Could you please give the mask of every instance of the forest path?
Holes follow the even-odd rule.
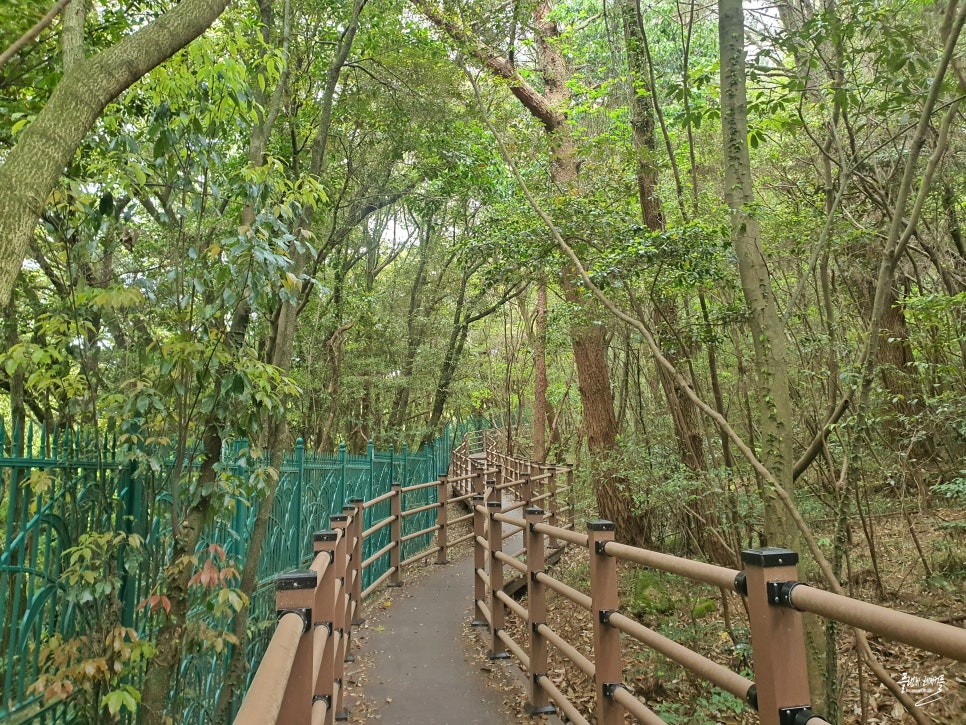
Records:
[[[514,661],[488,662],[484,655],[483,630],[472,630],[473,559],[472,554],[461,556],[446,565],[429,565],[413,573],[401,588],[388,589],[365,609],[367,621],[353,633],[359,644],[353,651],[359,661],[359,672],[354,674],[362,688],[352,688],[354,697],[347,699],[351,720],[374,720],[401,725],[508,725],[528,719],[519,704],[525,700],[522,677],[517,678],[518,668]]]

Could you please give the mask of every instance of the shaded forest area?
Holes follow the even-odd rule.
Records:
[[[186,625],[200,533],[234,485],[217,464],[225,443],[242,437],[277,458],[300,437],[311,451],[421,446],[452,422],[477,417],[512,422],[533,459],[577,462],[588,510],[614,521],[625,541],[734,566],[742,547],[779,544],[802,552],[807,579],[890,603],[913,577],[917,594],[901,606],[926,611],[933,596],[961,616],[966,565],[966,140],[963,0],[778,0],[773,4],[722,1],[339,0],[8,0],[0,6],[0,304],[3,308],[0,403],[6,430],[84,430],[115,441],[138,466],[198,459],[201,468],[167,467],[168,551],[157,565],[165,603],[137,645],[153,664],[135,694],[120,687],[124,672],[99,671],[71,687],[122,696],[91,701],[96,718],[139,707],[144,722],[163,722],[165,698],[193,634]],[[834,719],[848,684],[836,654],[844,633],[808,623],[814,701]],[[860,634],[848,646],[912,714],[918,710]],[[248,635],[247,601],[258,583],[240,567],[232,633],[239,643]],[[5,468],[0,508],[11,543],[10,485],[43,486],[43,476],[16,483]],[[53,668],[51,697],[86,654],[77,647]],[[888,538],[915,542],[916,570],[891,579],[902,553]],[[248,493],[270,511],[277,479],[268,471]],[[2,453],[21,455],[12,434]]]

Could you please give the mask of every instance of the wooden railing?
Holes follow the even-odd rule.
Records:
[[[280,575],[276,580],[278,625],[235,722],[242,725],[282,723],[324,725],[344,714],[342,680],[353,628],[363,600],[381,585],[400,586],[405,567],[435,554],[437,563],[446,563],[452,547],[472,540],[474,551],[474,625],[487,628],[491,659],[516,658],[530,674],[528,710],[534,714],[559,712],[575,723],[588,723],[592,713],[581,711],[547,675],[551,648],[570,661],[592,682],[595,690],[595,721],[601,725],[618,725],[628,714],[647,725],[664,722],[625,684],[621,637],[633,638],[756,709],[762,725],[821,725],[826,721],[810,710],[801,615],[807,611],[960,661],[966,661],[966,630],[807,587],[797,581],[797,553],[777,547],[742,551],[743,570],[729,569],[615,542],[612,522],[589,521],[584,534],[573,529],[572,506],[559,507],[573,479],[569,467],[540,465],[501,454],[490,437],[481,433],[455,448],[447,476],[405,488],[398,485],[370,501],[355,500],[331,521],[331,528],[315,533],[315,558],[309,571]],[[620,612],[616,562],[621,560],[702,582],[746,598],[754,657],[755,682],[662,635]],[[593,624],[592,651],[582,651],[547,625],[547,601],[549,596],[562,597],[570,606],[590,612]],[[548,555],[570,544],[586,551],[590,571],[588,591],[580,591],[547,573]],[[403,536],[402,522],[409,516],[435,509],[435,524]],[[435,487],[438,501],[405,510],[405,494]],[[363,574],[374,562],[387,555],[392,558],[388,570],[363,589]],[[405,542],[435,533],[435,544],[403,560]],[[389,542],[362,560],[363,543],[389,526]],[[510,595],[506,580],[507,568],[527,590],[525,605]],[[389,501],[390,513],[362,530],[363,514]],[[448,532],[452,526],[472,520],[473,531],[453,539]],[[521,642],[514,639],[506,629],[509,616],[523,624]],[[522,549],[504,552],[508,542]]]
[[[451,549],[474,538],[474,531],[452,539],[449,529],[476,516],[469,507],[478,487],[482,492],[486,475],[499,475],[500,468],[487,468],[478,452],[493,442],[480,434],[468,437],[453,452],[449,475],[410,486],[392,485],[390,491],[369,500],[354,499],[329,521],[330,528],[314,533],[314,559],[308,571],[280,574],[275,578],[277,621],[276,629],[234,722],[238,725],[306,724],[327,725],[345,715],[343,684],[344,665],[349,657],[353,625],[358,625],[362,602],[382,585],[400,586],[406,568],[435,554],[437,563],[446,564]],[[528,491],[541,491],[541,500],[554,500],[558,493],[557,479],[567,468],[547,467],[526,485]],[[435,510],[435,523],[403,536],[403,522],[409,517]],[[403,554],[406,543],[435,534],[434,544],[404,559]],[[407,495],[435,488],[435,502],[407,508]],[[363,559],[365,543],[389,527],[389,542]],[[364,574],[387,554],[390,558],[388,569],[363,588]],[[501,483],[501,489],[520,496],[526,476]],[[389,514],[373,521],[374,514],[389,502]],[[368,528],[362,529],[365,518],[370,518]]]
[[[522,505],[504,506],[501,476],[506,469],[527,478],[526,463],[489,453],[488,462],[498,459],[502,465],[486,470],[494,474],[473,496],[475,556],[474,624],[488,627],[491,659],[515,657],[530,674],[528,711],[538,713],[561,712],[573,723],[589,723],[588,718],[548,676],[548,651],[551,647],[571,662],[593,683],[595,690],[595,722],[601,725],[625,723],[625,713],[648,725],[664,722],[625,685],[621,648],[622,635],[635,639],[756,709],[762,725],[821,725],[827,722],[811,710],[801,612],[809,612],[957,660],[966,661],[966,630],[807,587],[797,581],[798,553],[777,547],[742,551],[743,570],[730,569],[614,542],[614,525],[608,521],[589,521],[585,534],[551,523],[558,516],[533,504],[544,496],[532,491]],[[737,593],[746,599],[754,656],[755,682],[656,632],[619,611],[617,561],[631,562]],[[593,625],[592,652],[582,652],[547,625],[547,595],[563,597],[569,605],[590,612]],[[589,561],[589,592],[582,592],[551,576],[545,569],[545,554],[551,542],[563,541],[585,550]],[[528,590],[525,606],[503,592],[505,568],[523,575]],[[504,541],[522,531],[525,547],[523,552],[504,553]],[[522,623],[523,641],[513,640],[505,626],[509,615]],[[527,483],[523,483],[519,496],[528,496]],[[507,515],[523,507],[522,515]]]

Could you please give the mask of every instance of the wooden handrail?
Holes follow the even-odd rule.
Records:
[[[800,611],[808,612],[898,641],[966,663],[966,630],[961,628],[846,597],[804,585],[786,587],[789,604]]]
[[[304,622],[298,614],[291,612],[284,615],[277,624],[275,634],[271,639],[243,703],[234,721],[235,725],[263,725],[276,722],[281,706],[286,687],[304,627]]]
[[[447,519],[444,513],[450,504],[466,500],[461,498],[451,502],[448,495],[449,480],[444,476],[437,480],[405,487],[393,483],[391,490],[369,500],[354,499],[331,519],[331,529],[314,534],[315,554],[310,571],[284,575],[278,580],[290,583],[278,584],[277,607],[280,614],[273,636],[235,720],[238,725],[270,725],[283,722],[310,722],[316,725],[331,725],[343,711],[344,690],[340,685],[350,645],[355,616],[360,612],[361,602],[391,577],[391,584],[400,585],[400,571],[407,565],[434,554],[445,556]],[[402,522],[405,517],[438,509],[437,524],[402,536]],[[440,543],[402,561],[400,555],[402,543],[436,532]],[[440,490],[439,501],[406,510],[402,504],[405,493],[432,488]],[[363,590],[362,571],[387,554],[393,555],[389,568]],[[392,513],[367,529],[362,528],[363,512],[388,500],[392,505]],[[364,540],[387,527],[391,527],[389,542],[362,561]],[[469,480],[474,474],[466,474],[461,480]]]
[[[739,571],[657,552],[614,542],[608,542],[605,549],[608,554],[616,558],[637,563],[669,573],[677,574],[691,580],[705,583],[735,592],[735,580]]]
[[[695,674],[757,709],[762,725],[775,725],[788,720],[790,712],[809,725],[823,725],[827,722],[807,708],[809,699],[800,611],[807,611],[951,658],[966,662],[966,630],[801,585],[796,578],[797,553],[776,549],[742,551],[743,570],[731,569],[615,542],[609,538],[610,522],[592,522],[587,535],[549,523],[550,514],[532,506],[541,500],[554,503],[559,492],[554,474],[536,472],[538,465],[489,450],[487,455],[499,463],[496,479],[488,482],[490,492],[517,486],[527,501],[500,509],[501,502],[478,495],[474,499],[474,538],[476,623],[489,625],[492,657],[511,652],[524,665],[544,658],[545,641],[597,683],[597,723],[622,723],[625,712],[645,723],[663,722],[622,683],[617,634],[625,633],[673,660]],[[755,649],[756,682],[642,625],[618,611],[614,563],[620,559],[674,574],[747,597],[751,618],[751,636]],[[544,623],[543,591],[553,592],[592,612],[595,628],[593,662]],[[558,539],[586,550],[591,561],[592,587],[587,595],[544,572],[542,553],[545,543]],[[531,673],[530,709],[549,701],[573,722],[587,721],[545,674],[545,663]],[[505,565],[526,574],[530,606],[525,609],[501,591]],[[526,545],[523,562],[503,551],[503,524],[524,529]],[[504,631],[503,619],[508,611],[522,620],[529,635],[530,655]],[[526,523],[505,514],[526,506]],[[570,506],[553,512],[554,517],[573,510]],[[549,488],[541,492],[534,484],[546,481]],[[532,556],[540,557],[539,567],[530,562]]]
[[[958,628],[802,585],[796,578],[797,553],[778,548],[742,551],[743,570],[730,569],[614,542],[611,522],[591,521],[586,534],[553,524],[561,510],[545,511],[532,505],[539,501],[557,501],[556,471],[562,471],[500,454],[497,467],[454,450],[451,476],[405,488],[394,483],[391,490],[366,502],[355,500],[332,520],[332,530],[316,533],[316,554],[309,571],[286,576],[286,585],[278,584],[276,631],[235,721],[241,725],[283,722],[307,722],[330,725],[343,710],[342,676],[353,624],[363,599],[388,580],[398,584],[403,567],[437,553],[437,561],[445,564],[447,548],[468,540],[474,541],[474,624],[488,626],[491,659],[514,657],[532,672],[530,694],[532,713],[550,713],[556,708],[574,722],[588,721],[546,675],[548,644],[595,682],[597,723],[622,723],[626,712],[645,724],[663,722],[621,682],[620,633],[625,633],[759,710],[762,725],[777,725],[790,709],[802,709],[809,725],[826,724],[807,709],[808,696],[800,612],[806,611],[966,662],[966,632]],[[747,598],[756,668],[755,682],[652,630],[618,610],[616,560],[629,561],[737,593]],[[594,658],[586,656],[546,624],[545,596],[549,591],[594,614]],[[545,572],[544,550],[557,540],[585,549],[591,562],[591,592],[583,593]],[[503,591],[505,566],[524,575],[528,591],[526,608]],[[436,509],[436,525],[403,536],[401,525],[405,517]],[[440,492],[437,501],[404,510],[404,493],[434,487]],[[393,559],[388,570],[362,591],[362,571],[391,552]],[[402,543],[436,532],[436,544],[400,561]],[[390,526],[390,541],[362,562],[363,540]],[[390,500],[392,514],[362,531],[362,512]],[[494,492],[517,485],[527,500],[505,507]],[[525,624],[526,642],[515,641],[504,626],[508,614]],[[473,518],[473,532],[449,541],[446,532],[451,525]],[[504,540],[523,533],[524,550],[514,555],[503,550]],[[471,500],[470,513],[449,519],[449,507]],[[472,493],[450,496],[462,483],[472,487]],[[506,515],[524,507],[524,519]]]

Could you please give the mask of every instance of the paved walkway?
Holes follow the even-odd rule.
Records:
[[[475,642],[467,642],[467,625],[472,615],[472,557],[463,556],[447,565],[435,566],[429,574],[417,572],[412,582],[400,588],[388,590],[389,607],[374,600],[365,610],[370,619],[358,633],[365,641],[360,649],[373,664],[365,673],[365,685],[361,689],[363,701],[383,723],[402,725],[508,725],[520,722],[505,704],[503,693],[488,685],[484,667],[477,655]],[[495,664],[494,669],[516,665]]]

